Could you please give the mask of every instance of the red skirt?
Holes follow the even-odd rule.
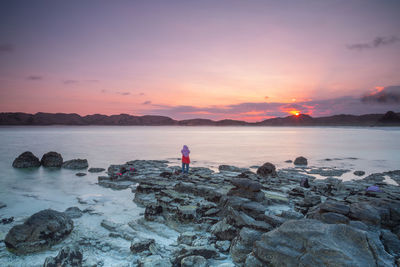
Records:
[[[190,164],[190,159],[188,155],[188,157],[182,156],[182,163],[189,164]]]

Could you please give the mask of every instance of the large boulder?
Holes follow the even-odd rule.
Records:
[[[316,220],[302,219],[300,220],[291,220],[286,222],[279,227],[267,233],[263,234],[260,241],[256,241],[253,251],[256,257],[266,265],[271,267],[278,266],[367,266],[380,266],[384,267],[394,266],[394,258],[386,252],[379,238],[368,232],[360,230],[344,224],[326,224]]]
[[[299,157],[297,157],[294,162],[294,165],[308,165],[308,162],[306,158],[301,156]]]
[[[60,267],[58,266],[67,267],[77,267],[82,266],[82,262],[83,256],[80,250],[76,247],[72,247],[66,246],[67,247],[63,247],[56,257],[47,257],[43,266],[44,267]]]
[[[9,251],[19,254],[24,254],[39,251],[48,248],[64,239],[65,237],[69,235],[73,228],[73,222],[71,218],[64,213],[48,209],[34,214],[22,224],[14,226],[8,233],[4,242]]]
[[[48,152],[42,156],[41,163],[43,167],[55,167],[59,168],[61,167],[63,163],[63,160],[62,155],[56,152]]]
[[[276,175],[276,168],[274,164],[268,162],[266,163],[265,163],[260,167],[257,169],[257,175],[264,177],[271,177],[269,176],[275,177]]]
[[[74,159],[66,161],[62,164],[62,166],[63,168],[76,170],[79,169],[84,169],[88,168],[88,163],[87,159]]]
[[[26,151],[18,156],[13,162],[12,166],[15,168],[25,168],[40,167],[40,162],[38,158],[31,152],[30,151]]]

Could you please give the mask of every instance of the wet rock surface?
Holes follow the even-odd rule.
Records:
[[[38,158],[31,152],[30,151],[26,151],[17,157],[13,162],[12,166],[15,168],[29,168],[40,167],[40,162]]]

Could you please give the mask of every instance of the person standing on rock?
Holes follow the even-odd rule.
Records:
[[[187,145],[184,145],[181,151],[182,155],[182,173],[188,173],[189,169],[190,159],[189,157],[190,151]]]

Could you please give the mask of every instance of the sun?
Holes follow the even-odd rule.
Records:
[[[301,114],[298,112],[297,112],[293,115],[298,116]]]

